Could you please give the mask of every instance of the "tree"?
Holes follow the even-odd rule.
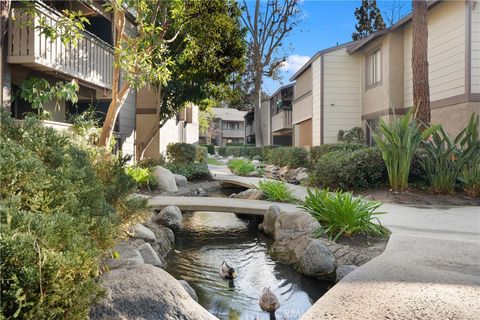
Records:
[[[406,2],[402,1],[395,0],[389,2],[389,5],[386,10],[383,11],[383,15],[389,27],[396,23],[399,20],[404,16],[407,11],[408,13],[408,9],[406,6]]]
[[[4,40],[6,35],[8,18],[10,10],[11,4],[11,0],[0,0],[0,50],[4,51],[5,46],[4,45]],[[3,84],[4,64],[4,54],[2,51],[0,54],[0,108],[3,107],[3,90],[4,82]]]
[[[212,139],[215,134],[218,133],[219,129],[215,120],[215,115],[212,109],[211,108],[207,108],[206,110],[200,112],[199,119],[199,128],[200,132],[204,134],[206,138],[206,142],[207,144],[211,144]]]
[[[263,146],[263,138],[262,138],[260,113],[263,76],[271,77],[275,77],[278,70],[285,58],[279,55],[279,51],[285,38],[293,29],[298,23],[298,17],[300,13],[299,4],[299,0],[268,0],[265,4],[258,0],[255,1],[253,10],[249,8],[245,0],[244,0],[242,20],[248,31],[248,65],[252,79],[253,87],[253,101],[255,134],[255,138],[257,146]]]
[[[412,61],[413,93],[413,102],[416,109],[414,118],[419,119],[423,130],[430,122],[430,95],[429,88],[428,65],[428,26],[427,22],[428,8],[427,0],[412,0],[413,14],[412,22],[413,30]]]
[[[375,0],[362,0],[361,6],[356,8],[354,13],[357,20],[357,24],[355,26],[356,31],[352,35],[352,40],[358,40],[366,37],[371,34],[384,29],[386,27],[379,9],[378,8]]]

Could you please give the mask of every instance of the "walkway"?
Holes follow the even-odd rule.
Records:
[[[354,271],[332,288],[307,311],[302,318],[306,320],[329,319],[433,319],[479,319],[480,309],[480,207],[438,207],[428,206],[418,207],[393,204],[385,204],[379,209],[388,213],[379,217],[380,221],[393,232],[383,254]],[[260,179],[233,176],[224,166],[211,166],[211,170],[216,180],[257,185]],[[306,187],[290,185],[295,195],[301,199],[306,195]]]

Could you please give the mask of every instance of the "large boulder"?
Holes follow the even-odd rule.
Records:
[[[166,227],[159,225],[152,221],[148,221],[143,224],[150,229],[154,233],[156,237],[156,242],[149,242],[152,246],[157,252],[161,260],[163,261],[163,258],[167,256],[167,255],[173,247],[175,239],[174,234],[172,230]]]
[[[182,186],[184,186],[188,185],[188,181],[186,177],[182,175],[178,174],[173,174],[177,187]]]
[[[132,267],[128,269],[124,268],[111,271],[102,275],[101,278],[102,285],[107,291],[106,298],[91,308],[90,315],[90,320],[111,319],[159,319],[205,320],[218,319],[209,313],[190,297],[179,282],[165,271],[154,266],[146,264]]]
[[[262,199],[264,195],[262,191],[258,189],[247,189],[247,190],[234,194],[230,195],[230,198],[244,199],[253,200],[260,200]]]
[[[357,269],[358,267],[354,265],[341,265],[337,267],[336,272],[336,282],[338,282],[342,279],[347,275]]]
[[[111,270],[124,267],[131,267],[137,265],[141,265],[145,263],[140,252],[136,247],[132,245],[125,241],[121,241],[116,244],[112,251],[114,253],[113,257],[107,259],[106,263]]]
[[[335,258],[328,248],[322,244],[318,239],[313,239],[308,245],[302,253],[299,260],[296,265],[296,269],[303,274],[309,276],[326,276],[332,274],[335,270]]]
[[[306,235],[308,236],[314,234],[312,233],[321,227],[318,221],[309,214],[301,211],[295,212],[287,212],[283,213],[276,219],[275,224],[274,236],[275,240],[291,239],[295,239],[301,236]]]
[[[259,229],[263,230],[264,233],[268,235],[273,235],[273,234],[275,230],[275,223],[277,218],[281,215],[282,211],[277,205],[271,205],[267,210],[264,215],[262,224],[259,227]]]
[[[198,297],[194,289],[190,286],[188,282],[184,280],[178,280],[178,281],[182,286],[185,290],[192,298],[194,300],[197,302],[198,302]]]
[[[153,168],[154,177],[155,176],[156,177],[158,188],[159,189],[163,191],[170,192],[178,192],[177,184],[176,183],[175,178],[171,171],[167,169],[160,166],[157,166]]]
[[[143,239],[147,241],[156,241],[156,238],[154,233],[149,229],[141,224],[135,224],[137,225],[133,226],[130,230],[134,238],[138,238]]]
[[[160,259],[157,253],[152,247],[149,243],[144,243],[137,248],[140,252],[145,264],[150,264],[157,267],[164,267],[164,264]]]
[[[173,205],[171,205],[162,209],[153,219],[153,221],[159,224],[169,228],[175,231],[177,231],[181,228],[182,224],[182,216],[181,212],[179,208]]]

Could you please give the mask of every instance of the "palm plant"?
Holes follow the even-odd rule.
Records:
[[[293,196],[292,191],[288,188],[287,184],[281,181],[268,180],[259,181],[259,188],[264,194],[267,200],[277,202],[285,202],[289,203],[294,202],[298,202],[298,200]]]
[[[476,197],[480,195],[480,155],[478,155],[466,164],[462,171],[461,175],[459,179],[463,186],[463,189],[466,194],[471,197]]]
[[[374,236],[387,236],[389,231],[382,227],[378,219],[373,215],[384,214],[384,212],[374,212],[381,206],[382,202],[368,200],[362,197],[354,197],[352,193],[339,191],[331,192],[327,189],[317,190],[316,188],[313,192],[308,188],[308,194],[301,208],[317,219],[322,226],[321,232],[326,233],[335,242],[341,235],[350,236],[357,234],[362,234]],[[374,220],[378,221],[375,224]]]
[[[380,149],[386,166],[391,188],[395,191],[404,191],[408,186],[408,178],[413,155],[419,146],[421,142],[427,138],[440,127],[438,125],[434,125],[427,128],[422,132],[418,122],[413,117],[414,108],[390,124],[380,119],[380,132],[374,132],[373,137],[377,145]]]

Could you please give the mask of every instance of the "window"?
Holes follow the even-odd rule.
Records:
[[[367,67],[367,86],[372,86],[380,82],[381,80],[381,53],[380,49],[378,49],[368,55],[367,60],[366,69]]]
[[[240,128],[240,123],[238,122],[232,122],[224,121],[223,124],[223,130],[239,130]]]
[[[372,120],[367,120],[367,125],[366,132],[367,134],[366,139],[369,146],[375,146],[375,142],[373,138],[373,133],[377,131],[378,125],[378,119],[370,119]]]

